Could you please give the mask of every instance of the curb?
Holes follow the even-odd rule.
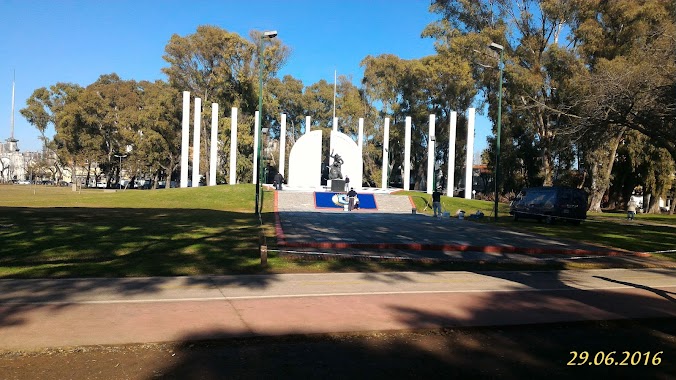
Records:
[[[611,250],[562,249],[552,248],[522,248],[511,246],[485,246],[454,244],[435,244],[413,243],[359,243],[337,242],[286,242],[283,238],[283,230],[282,233],[282,239],[278,234],[278,245],[289,248],[308,248],[331,249],[354,249],[387,250],[430,251],[449,251],[470,252],[493,253],[507,253],[540,255],[544,254],[557,255],[587,255],[610,256],[627,256],[650,257],[650,254],[641,252],[627,252]],[[281,223],[278,227],[281,232]]]

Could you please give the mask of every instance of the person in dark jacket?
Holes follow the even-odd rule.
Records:
[[[284,180],[284,179],[281,173],[277,172],[274,177],[274,181],[275,189],[278,190],[282,190],[282,184]]]
[[[347,192],[348,200],[348,210],[351,211],[354,209],[355,204],[355,200],[357,196],[357,193],[352,187],[348,193]]]
[[[436,188],[432,194],[432,203],[434,215],[434,217],[440,217],[442,216],[441,205],[441,194],[438,189],[437,190]]]

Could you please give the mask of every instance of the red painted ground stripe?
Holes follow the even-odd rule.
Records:
[[[408,198],[411,204],[412,208],[416,208],[415,204],[411,196],[409,194]]]

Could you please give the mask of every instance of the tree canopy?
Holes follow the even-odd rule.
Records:
[[[610,202],[620,204],[638,188],[653,195],[653,200],[673,193],[676,152],[676,4],[661,0],[575,1],[555,0],[435,0],[428,9],[439,18],[421,31],[421,37],[435,40],[435,55],[406,60],[389,53],[362,58],[363,77],[355,84],[349,75],[337,78],[335,111],[341,130],[357,139],[359,119],[364,118],[364,183],[373,186],[380,185],[384,118],[390,118],[390,170],[396,173],[403,165],[404,121],[408,115],[412,120],[412,183],[419,190],[426,176],[429,114],[437,115],[435,164],[445,173],[448,160],[448,127],[451,111],[459,111],[456,165],[463,165],[466,150],[464,110],[475,107],[497,123],[498,98],[502,99],[502,131],[500,192],[506,194],[526,186],[565,184],[587,189],[591,193],[590,209],[597,210]],[[126,154],[126,169],[135,175],[175,176],[179,165],[180,93],[186,90],[203,99],[203,170],[206,175],[211,102],[220,104],[219,158],[229,158],[230,107],[239,108],[237,181],[248,181],[252,174],[254,112],[257,108],[259,74],[263,75],[264,125],[271,127],[270,138],[280,138],[279,114],[287,113],[287,151],[305,128],[330,130],[333,122],[334,84],[322,80],[308,85],[290,75],[278,79],[277,74],[292,52],[280,39],[263,39],[261,31],[252,31],[247,38],[216,26],[202,25],[192,35],[172,35],[164,50],[166,81],[123,80],[113,73],[100,76],[98,80],[84,87],[63,83],[35,90],[20,113],[41,132],[45,146],[53,148],[62,163],[73,166],[94,162],[111,181],[120,170],[114,155]],[[482,159],[491,171],[495,165],[496,138],[490,137]],[[489,46],[492,42],[503,46],[504,62]],[[53,142],[44,134],[50,124],[57,130]],[[497,93],[500,68],[504,73],[503,94]],[[219,165],[218,177],[227,178],[228,165]],[[305,116],[310,114],[312,126],[305,126]],[[263,62],[263,73],[259,73],[259,59]]]

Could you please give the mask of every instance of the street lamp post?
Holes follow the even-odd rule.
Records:
[[[277,37],[277,31],[265,31],[261,37],[259,43],[258,53],[259,61],[259,92],[258,115],[258,150],[255,152],[257,160],[258,172],[258,179],[256,184],[255,205],[255,213],[260,214],[262,206],[259,201],[260,200],[261,184],[261,143],[262,107],[263,83],[263,61],[262,57],[263,53],[263,47],[264,39],[268,38],[271,39]]]
[[[437,190],[437,182],[436,184],[437,176],[436,153],[436,150],[434,150],[432,155],[434,163],[433,166],[433,176],[432,180],[433,182],[433,192]],[[436,137],[434,136],[430,136],[430,140],[432,145],[435,145]],[[436,146],[434,146],[434,149],[436,149]]]
[[[126,158],[127,157],[126,153],[125,155],[122,155],[114,154],[114,157],[119,158],[119,163],[118,178],[118,182],[117,180],[118,187],[120,187],[121,175],[121,171],[122,169],[121,164],[122,158]]]
[[[499,65],[499,81],[498,104],[497,129],[496,134],[496,151],[495,160],[496,162],[494,180],[494,221],[497,221],[498,217],[498,182],[500,167],[501,134],[501,121],[502,89],[504,61],[504,48],[503,46],[493,42],[489,47],[500,54]]]
[[[265,142],[266,146],[265,150],[259,156],[260,160],[259,171],[259,183],[264,184],[262,183],[267,183],[268,175],[267,159],[268,155],[267,142],[267,134],[270,128],[266,127],[262,127],[261,130],[262,134],[265,138],[261,137],[262,139],[261,143]],[[261,203],[260,207],[262,211],[262,205],[264,198],[264,193],[261,192],[260,197]]]

